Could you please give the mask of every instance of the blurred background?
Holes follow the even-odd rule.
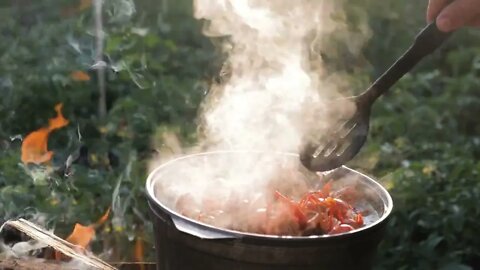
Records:
[[[202,23],[192,18],[192,0],[105,0],[102,10],[104,39],[103,53],[97,51],[94,6],[92,0],[1,0],[0,5],[0,165],[0,220],[24,217],[49,228],[55,228],[55,233],[64,238],[70,234],[75,223],[92,224],[111,206],[110,218],[98,232],[92,247],[94,254],[104,254],[116,261],[153,260],[153,236],[144,193],[144,186],[150,158],[159,154],[175,151],[176,141],[187,147],[195,142],[198,105],[208,92],[208,84],[218,73],[222,60],[212,41],[202,36]],[[480,237],[476,231],[480,226],[480,64],[480,30],[464,29],[455,34],[448,43],[409,74],[375,105],[370,138],[360,155],[348,165],[376,177],[393,195],[395,207],[387,235],[379,250],[376,269],[480,269]],[[427,1],[367,0],[344,1],[349,34],[333,34],[329,42],[337,49],[324,55],[329,68],[348,77],[348,84],[354,92],[363,90],[409,46],[417,32],[424,26]],[[55,114],[54,105],[63,102],[63,112],[70,124],[50,135],[47,147],[55,153],[50,167],[25,165],[21,161],[22,138],[46,124]],[[360,37],[364,46],[351,46]]]

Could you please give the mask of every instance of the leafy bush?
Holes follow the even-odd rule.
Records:
[[[105,250],[114,247],[118,259],[129,259],[132,255],[131,242],[135,237],[144,235],[144,226],[150,231],[144,192],[148,158],[155,152],[153,138],[155,133],[166,129],[178,132],[179,136],[188,140],[195,128],[194,122],[198,105],[205,92],[202,81],[210,77],[215,66],[211,64],[214,52],[208,40],[201,37],[200,27],[191,16],[188,3],[180,1],[168,12],[154,1],[105,1],[105,30],[106,38],[104,58],[107,63],[106,78],[108,116],[102,120],[97,113],[98,100],[97,73],[90,67],[95,64],[95,40],[92,27],[91,1],[69,1],[51,0],[42,2],[28,1],[3,3],[0,7],[1,16],[6,18],[0,29],[4,41],[0,45],[0,90],[2,97],[0,104],[0,217],[7,219],[22,216],[33,218],[48,227],[56,227],[56,232],[62,236],[68,235],[77,221],[86,225],[95,221],[111,205],[113,210],[111,221],[98,236]],[[25,166],[20,161],[20,137],[45,125],[54,114],[53,105],[63,101],[65,117],[70,121],[69,126],[53,133],[49,140],[49,148],[55,152],[53,167]],[[68,158],[75,161],[67,172],[65,165]],[[85,79],[76,79],[71,72],[80,72]],[[152,246],[150,239],[146,237],[147,245]]]

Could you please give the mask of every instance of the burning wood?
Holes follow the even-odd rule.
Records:
[[[69,268],[64,265],[60,264],[56,262],[52,262],[46,261],[42,259],[34,259],[30,258],[28,259],[8,259],[0,261],[0,269],[4,269],[27,270],[46,270],[44,269],[53,270],[69,270],[74,268]]]
[[[63,104],[61,102],[55,106],[55,110],[58,115],[54,118],[50,119],[47,127],[40,128],[39,130],[32,132],[26,136],[22,144],[21,151],[22,152],[21,157],[22,162],[26,164],[31,163],[39,164],[44,163],[50,161],[53,155],[53,152],[48,150],[48,138],[50,133],[55,130],[65,126],[70,122],[66,119],[65,119],[62,113]]]
[[[38,226],[33,223],[23,219],[13,220],[5,222],[0,228],[0,232],[4,226],[10,226],[22,232],[36,240],[55,249],[55,250],[75,259],[75,261],[90,267],[93,267],[97,269],[114,270],[117,269],[91,254],[80,251],[72,244],[58,237],[52,233]],[[50,262],[44,260],[39,262],[39,266],[44,266],[44,268],[32,266],[26,261],[13,259],[2,261],[0,265],[2,267],[9,267],[14,264],[15,269],[70,269],[70,267],[65,265],[60,265]],[[71,268],[78,269],[78,266]],[[32,260],[27,260],[31,263]]]

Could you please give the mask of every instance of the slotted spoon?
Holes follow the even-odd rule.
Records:
[[[356,106],[356,110],[352,117],[347,121],[338,129],[330,134],[326,143],[321,145],[317,145],[313,142],[307,143],[300,155],[300,159],[303,165],[308,169],[312,171],[327,171],[339,167],[352,159],[360,150],[366,141],[369,129],[369,121],[371,109],[373,104],[378,98],[389,90],[389,88],[401,78],[417,64],[421,59],[435,51],[451,34],[440,31],[436,26],[435,21],[424,27],[416,37],[414,42],[406,52],[362,94],[351,98]]]

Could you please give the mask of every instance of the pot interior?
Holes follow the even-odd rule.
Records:
[[[309,190],[317,190],[330,181],[332,191],[337,191],[347,195],[341,198],[351,205],[364,216],[365,226],[347,233],[363,230],[383,221],[390,213],[392,209],[392,199],[386,190],[379,184],[369,177],[346,167],[342,167],[329,172],[318,174],[311,173],[303,168],[296,154],[247,151],[221,151],[219,152],[209,152],[185,156],[167,162],[155,169],[149,176],[147,183],[147,191],[150,197],[163,209],[170,214],[182,216],[181,211],[194,211],[199,201],[211,200],[213,204],[226,202],[234,197],[251,196],[252,200],[274,189],[293,197],[299,196]],[[255,235],[244,230],[239,231],[219,224],[213,227],[237,233]],[[236,214],[234,218],[226,219],[225,224],[233,221],[242,222],[242,214]],[[183,216],[186,220],[208,227],[213,225]],[[183,209],[177,209],[181,199],[185,200]],[[293,238],[312,238],[312,236],[296,236]]]

